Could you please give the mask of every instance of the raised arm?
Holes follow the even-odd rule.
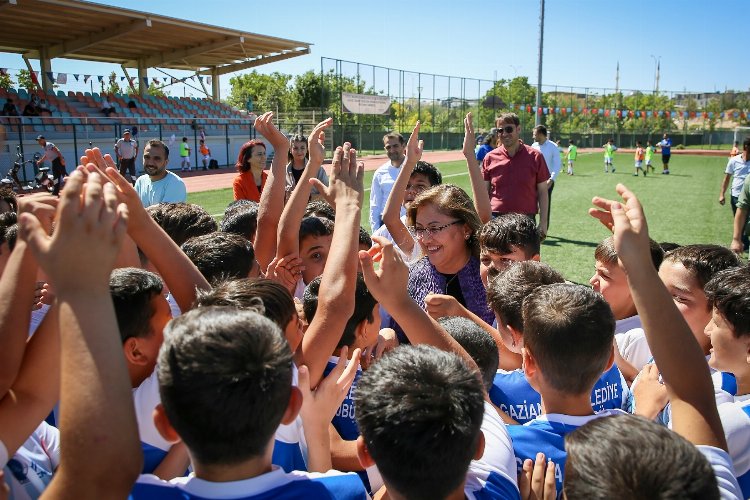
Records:
[[[116,188],[119,200],[127,205],[129,213],[128,234],[158,271],[182,311],[188,311],[195,300],[197,289],[206,290],[211,287],[197,268],[177,245],[149,215],[133,187],[118,171],[109,155],[102,156],[98,148],[86,149],[87,171],[103,171]]]
[[[712,382],[703,353],[654,268],[650,263],[648,228],[643,210],[636,196],[623,185],[618,183],[617,191],[622,197],[624,203],[594,197],[593,203],[604,210],[590,209],[590,213],[598,219],[611,219],[614,227],[615,248],[627,274],[632,297],[639,313],[649,346],[669,392],[672,408],[672,428],[695,445],[709,445],[726,450],[726,441],[717,410]]]
[[[256,237],[253,243],[256,258],[259,263],[261,269],[266,269],[276,253],[277,234],[279,223],[284,206],[285,184],[285,163],[286,155],[281,153],[288,145],[288,140],[273,124],[273,112],[268,112],[257,118],[255,122],[255,127],[272,145],[276,153],[272,162],[270,174],[267,178],[259,203]]]
[[[420,123],[418,120],[407,143],[405,163],[400,170],[386,202],[382,219],[396,244],[405,255],[411,255],[415,244],[414,238],[401,219],[400,214],[406,191],[413,169],[421,158],[423,150],[423,141],[419,140]]]
[[[332,118],[328,118],[315,127],[309,137],[308,142],[309,159],[302,175],[284,209],[280,219],[277,236],[276,258],[281,258],[293,254],[299,254],[299,230],[310,195],[312,187],[309,180],[314,179],[317,183],[318,191],[322,193],[321,188],[323,184],[316,180],[317,173],[323,162],[325,150],[324,149],[325,131],[333,122]]]
[[[321,378],[328,359],[336,347],[346,324],[353,313],[355,304],[354,293],[356,284],[357,262],[357,251],[359,238],[360,216],[364,189],[363,184],[364,166],[356,163],[356,152],[346,143],[343,148],[339,147],[335,150],[329,186],[317,185],[319,190],[329,203],[334,203],[336,208],[335,225],[329,254],[324,269],[319,290],[317,311],[304,336],[301,345],[301,362],[308,367],[311,387],[316,387]]]
[[[471,184],[472,196],[474,200],[475,207],[482,223],[488,222],[492,218],[489,195],[489,183],[486,183],[483,178],[480,164],[477,160],[474,151],[475,134],[472,121],[472,113],[468,112],[464,120],[465,134],[463,145],[463,154],[466,160]]]
[[[132,397],[113,306],[109,292],[109,276],[123,236],[126,230],[127,208],[118,204],[116,190],[97,173],[90,174],[86,180],[83,173],[76,171],[69,177],[58,212],[58,223],[51,239],[40,226],[39,220],[29,214],[22,214],[19,221],[21,237],[26,240],[40,264],[56,286],[59,308],[61,359],[61,464],[44,495],[53,498],[104,498],[125,497],[140,471],[142,461]],[[82,249],[97,257],[93,259],[81,259]]]

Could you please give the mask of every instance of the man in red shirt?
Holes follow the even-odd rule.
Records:
[[[482,167],[482,173],[489,193],[493,215],[508,213],[519,213],[527,215],[533,219],[538,212],[540,216],[538,227],[543,239],[546,235],[548,224],[548,192],[547,181],[550,177],[547,165],[541,153],[520,141],[520,121],[516,113],[505,113],[496,121],[501,145],[486,155]]]

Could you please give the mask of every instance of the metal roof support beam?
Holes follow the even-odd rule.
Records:
[[[220,100],[220,84],[218,68],[214,65],[211,69],[212,87],[212,95],[214,101],[219,102]]]
[[[94,32],[74,40],[63,42],[59,44],[53,45],[48,48],[48,54],[49,58],[54,58],[76,53],[90,47],[109,40],[150,27],[151,27],[151,19],[141,19],[126,23],[98,32]]]
[[[230,37],[212,43],[199,45],[194,47],[180,49],[168,52],[163,52],[157,55],[148,58],[144,61],[147,67],[160,67],[167,63],[189,58],[194,56],[235,45],[240,44],[244,42],[244,37]]]
[[[254,67],[303,55],[310,53],[309,47],[301,50],[291,51],[266,57],[260,57],[249,61],[221,66],[216,69],[218,75],[226,74]],[[200,71],[201,74],[213,74],[213,70],[210,69]]]
[[[54,85],[53,81],[49,79],[49,73],[51,73],[51,59],[48,54],[48,47],[42,46],[39,50],[40,74],[42,89],[47,94],[53,92]]]
[[[148,89],[147,66],[143,60],[139,60],[137,65],[138,69],[139,95],[144,98],[147,94]]]

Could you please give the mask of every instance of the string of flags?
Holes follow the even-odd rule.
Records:
[[[69,77],[71,77],[77,82],[81,82],[86,84],[93,78],[100,83],[110,80],[110,76],[83,74],[77,74],[45,72],[46,77],[54,84],[65,85],[71,82]],[[213,78],[209,76],[191,75],[183,78],[165,77],[143,77],[142,79],[144,86],[174,84],[186,81],[199,81],[211,85]],[[127,80],[132,87],[137,80],[135,77],[118,76],[119,82],[123,82]],[[39,72],[35,71],[30,74],[32,80],[35,84],[39,84]],[[0,68],[0,74],[5,75],[9,74],[9,68]]]
[[[536,114],[541,115],[558,115],[565,116],[573,114],[592,115],[597,115],[606,117],[627,118],[640,118],[645,119],[649,117],[660,118],[697,118],[712,119],[716,117],[722,118],[738,118],[745,119],[748,113],[744,111],[738,110],[724,112],[692,111],[654,110],[640,110],[590,107],[536,107]],[[529,113],[533,113],[535,107],[527,104],[509,104],[511,110],[525,111]]]

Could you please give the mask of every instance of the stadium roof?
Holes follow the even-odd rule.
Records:
[[[122,64],[127,67],[153,67],[197,71],[204,74],[224,74],[310,53],[310,44],[301,42],[183,20],[175,18],[77,0],[0,0],[0,52],[21,53],[27,58],[38,59],[66,58]]]

